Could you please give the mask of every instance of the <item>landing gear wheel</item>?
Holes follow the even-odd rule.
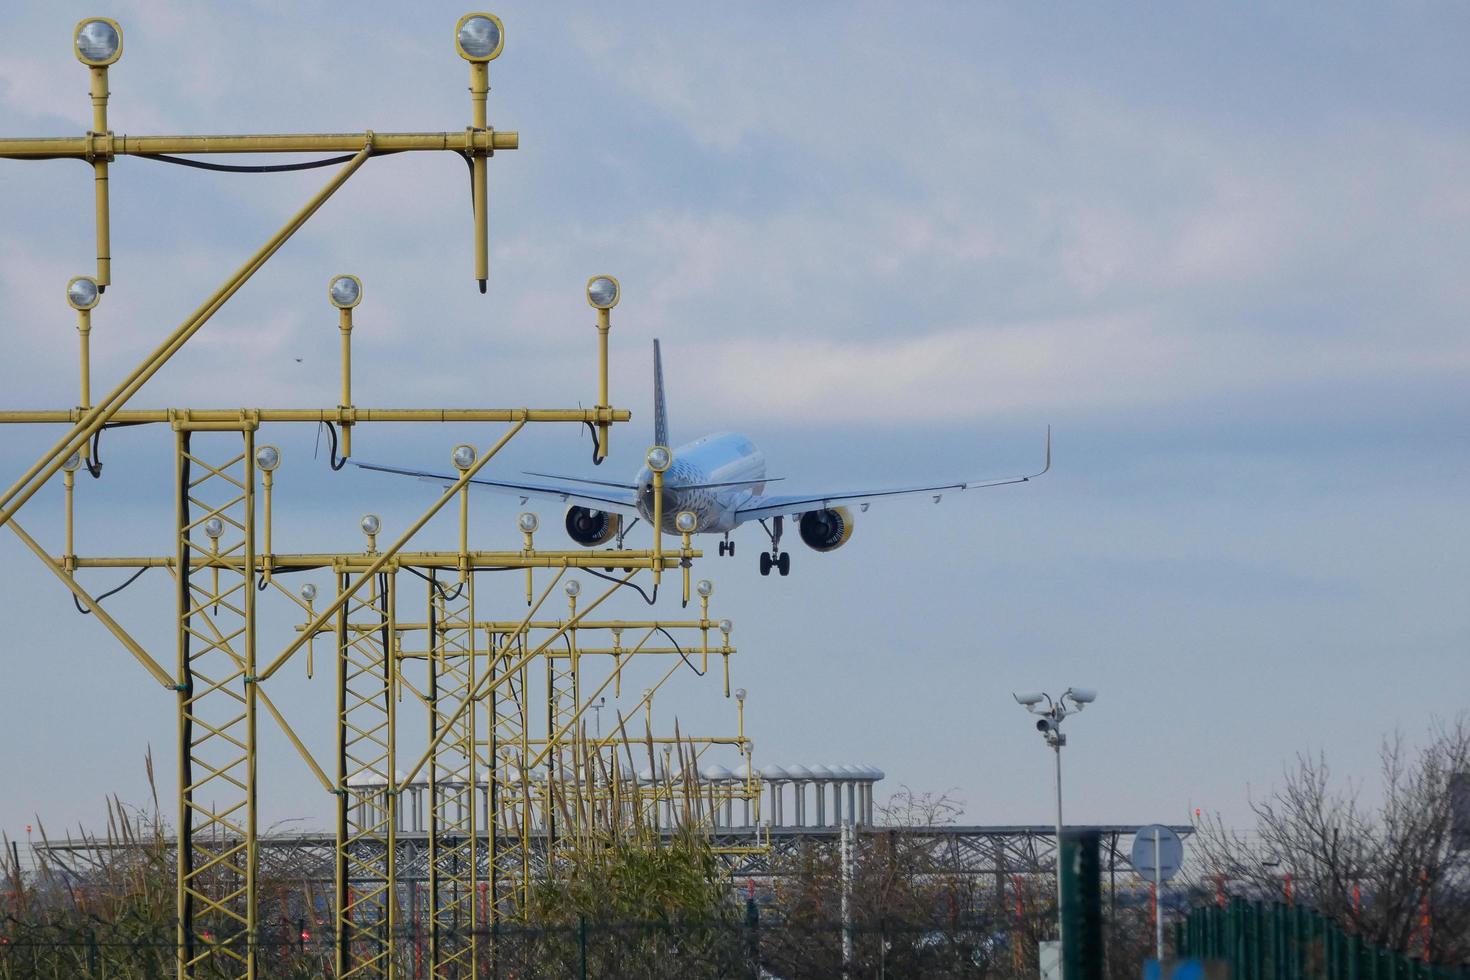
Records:
[[[772,559],[770,554],[766,552],[761,552],[759,559],[759,567],[761,576],[769,576],[773,564]]]
[[[790,554],[782,551],[775,563],[779,571],[780,576],[788,576],[790,569]]]
[[[718,556],[724,556],[727,554],[727,545],[728,543],[722,540],[718,544]]]
[[[733,557],[735,553],[735,541],[728,541],[724,543],[727,545],[727,554]]]

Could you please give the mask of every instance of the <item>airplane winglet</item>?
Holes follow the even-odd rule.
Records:
[[[1027,479],[1044,475],[1050,470],[1052,463],[1052,426],[1048,423],[1045,444],[1045,464],[1042,470],[1028,477]]]

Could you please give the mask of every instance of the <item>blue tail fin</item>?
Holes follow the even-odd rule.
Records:
[[[659,340],[653,339],[654,363],[654,445],[670,447],[668,429]]]

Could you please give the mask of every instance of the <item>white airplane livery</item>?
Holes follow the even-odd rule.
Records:
[[[770,550],[759,554],[761,575],[790,573],[790,555],[780,549],[785,519],[791,517],[803,542],[818,552],[833,551],[849,541],[855,521],[848,505],[855,504],[864,512],[872,500],[909,495],[928,495],[937,503],[944,493],[1027,482],[1048,472],[1051,464],[1050,431],[1048,427],[1044,468],[1028,475],[912,487],[799,494],[767,494],[767,484],[783,479],[767,477],[765,455],[746,436],[731,432],[708,434],[672,450],[663,481],[662,522],[665,533],[679,533],[674,521],[683,510],[695,514],[697,534],[720,534],[719,555],[733,555],[736,547],[729,534],[746,522],[759,521],[770,540]],[[630,484],[531,472],[524,475],[554,482],[528,482],[476,478],[469,482],[484,488],[529,499],[549,499],[568,504],[564,525],[570,538],[584,547],[595,547],[615,540],[620,548],[624,536],[639,519],[652,523],[654,507],[653,473],[645,463]],[[659,343],[654,340],[654,445],[668,449],[669,439]],[[360,468],[415,477],[447,486],[457,478],[447,474],[355,461]]]

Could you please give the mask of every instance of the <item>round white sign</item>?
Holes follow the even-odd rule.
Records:
[[[1178,873],[1183,859],[1183,845],[1181,839],[1169,828],[1156,824],[1140,828],[1134,836],[1130,859],[1136,873],[1146,881],[1168,881]]]

